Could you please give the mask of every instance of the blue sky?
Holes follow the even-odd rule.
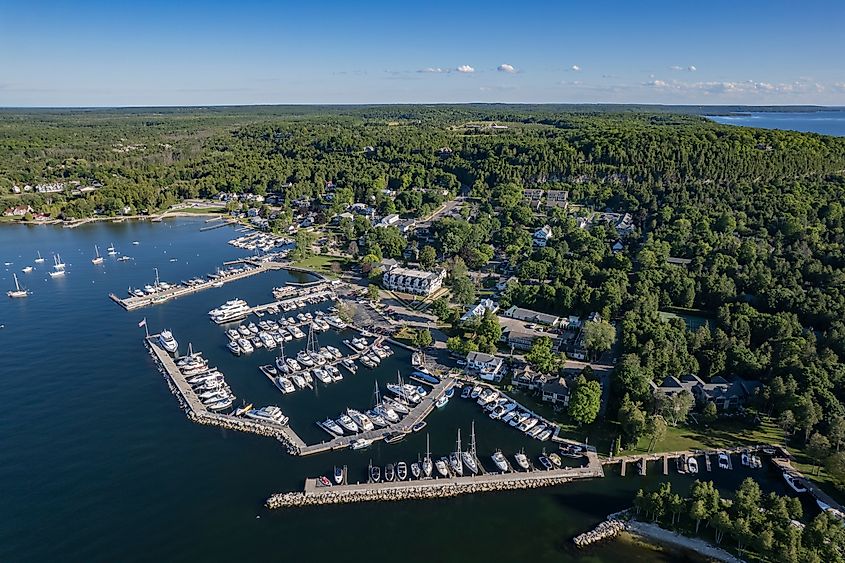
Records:
[[[472,1],[372,2],[204,1],[158,2],[0,0],[0,106],[70,106],[330,103],[543,102],[729,104],[810,104],[845,105],[845,2],[740,0],[695,2],[625,1],[476,2]]]

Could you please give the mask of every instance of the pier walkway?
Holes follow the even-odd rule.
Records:
[[[393,433],[408,433],[412,431],[413,425],[427,417],[435,408],[435,401],[456,383],[450,378],[445,378],[432,388],[420,403],[414,406],[407,415],[398,422],[394,424],[349,436],[337,437],[331,440],[315,444],[305,446],[299,451],[300,455],[310,455],[332,450],[348,448],[352,442],[358,439],[363,439],[375,441],[384,439],[386,435]]]
[[[602,466],[595,454],[591,452],[587,457],[588,463],[582,467],[571,467],[549,470],[538,470],[530,472],[492,473],[444,478],[328,486],[321,485],[317,479],[306,479],[303,492],[275,494],[266,500],[267,508],[276,508],[359,502],[407,500],[450,497],[462,494],[533,488],[558,485],[577,479],[599,478],[604,476]]]

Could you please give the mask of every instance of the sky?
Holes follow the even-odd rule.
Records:
[[[138,2],[83,0],[70,1],[0,0],[0,106],[124,106],[319,103],[456,103],[467,102],[717,104],[781,105],[792,104],[845,105],[845,0],[812,0],[602,1],[450,1],[286,2],[195,0]]]

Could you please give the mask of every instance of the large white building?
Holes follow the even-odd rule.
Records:
[[[410,269],[397,266],[393,266],[384,273],[382,280],[382,284],[385,289],[398,291],[418,295],[430,295],[441,288],[446,275],[445,269],[437,272],[432,272]]]

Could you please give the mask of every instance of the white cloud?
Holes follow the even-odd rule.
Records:
[[[692,65],[689,65],[687,68],[688,71],[693,72],[697,71],[697,70],[696,66]]]
[[[749,80],[739,81],[708,81],[690,82],[674,80],[668,81],[657,79],[642,83],[647,87],[680,93],[711,95],[715,96],[754,95],[768,94],[779,95],[794,95],[810,93],[820,93],[826,90],[823,84],[807,80],[798,80],[793,82],[777,83]]]
[[[581,71],[581,67],[579,65],[575,64],[573,64],[570,68],[570,70],[574,72],[578,72]]]
[[[689,72],[693,72],[697,71],[697,67],[693,65],[684,66],[678,65],[673,65],[668,68],[673,71],[680,72],[686,71]]]
[[[501,72],[510,73],[515,73],[516,71],[515,67],[514,66],[509,64],[503,63],[497,67],[497,70]]]
[[[472,66],[464,64],[459,66],[455,69],[457,72],[464,73],[471,73],[475,72],[475,70]]]
[[[419,70],[416,72],[423,73],[441,73],[446,72],[445,70],[439,67],[428,67]]]

